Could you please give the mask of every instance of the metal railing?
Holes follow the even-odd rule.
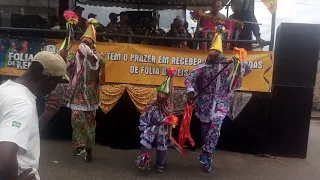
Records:
[[[66,34],[66,30],[60,30],[42,29],[20,28],[4,27],[0,27],[0,34],[10,36],[17,36],[28,37],[39,38],[60,39],[64,39]],[[132,43],[134,38],[135,39],[148,39],[155,40],[178,41],[199,42],[207,42],[211,43],[212,39],[198,38],[189,38],[167,37],[148,36],[136,35],[123,34],[111,33],[97,33],[97,41],[100,42],[105,42],[107,41],[103,38],[109,37],[113,37],[111,38],[117,37],[128,38],[127,44],[128,43]],[[259,43],[255,40],[234,40],[224,39],[221,41],[228,43]],[[74,32],[76,39],[78,39],[82,36],[83,32],[75,31],[77,32]],[[266,40],[262,46],[268,46],[271,42]]]

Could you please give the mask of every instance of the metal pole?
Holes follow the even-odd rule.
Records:
[[[272,15],[271,31],[271,34],[269,47],[269,51],[273,51],[275,38],[275,29],[276,17],[276,13],[275,11]]]

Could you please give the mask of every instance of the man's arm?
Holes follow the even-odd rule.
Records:
[[[52,118],[53,117],[45,113],[43,113],[39,118],[39,131],[41,132],[48,123]]]
[[[253,33],[256,38],[257,39],[261,39],[260,28],[258,24],[255,24],[252,23],[248,24],[253,32]],[[249,20],[247,21],[257,23],[257,20],[254,14],[255,13],[248,12]]]
[[[49,96],[46,103],[43,114],[39,117],[39,131],[42,131],[44,128],[57,112],[59,111],[60,107],[59,98],[55,96]]]
[[[17,180],[18,178],[18,166],[16,154],[17,154],[19,148],[15,143],[9,142],[0,142],[0,179],[4,179]]]
[[[187,91],[188,98],[187,96],[188,103],[192,103],[194,99],[193,100],[195,91],[197,85],[196,82],[201,73],[202,69],[203,68],[199,68],[194,70],[185,78],[185,84]]]

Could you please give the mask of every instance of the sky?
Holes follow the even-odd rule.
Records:
[[[308,23],[320,24],[320,13],[319,15],[320,8],[320,0],[278,0],[278,6],[276,20],[276,28],[283,22]],[[261,31],[261,35],[264,40],[270,40],[271,32],[271,22],[272,16],[264,5],[260,0],[255,0],[255,15],[258,21],[258,22],[262,24],[260,27]],[[98,14],[97,18],[102,24],[106,25],[109,21],[108,14],[111,12],[119,13],[126,10],[121,8],[106,8],[100,7],[84,6],[85,8],[83,15],[85,18],[91,12]],[[160,27],[167,30],[173,19],[177,16],[183,16],[183,11],[177,10],[171,10],[169,11],[160,11]],[[187,11],[186,15],[186,19],[189,23],[189,28],[197,26],[195,25],[197,24],[190,19],[190,15]],[[227,9],[224,9],[220,12],[226,14]],[[231,7],[229,13],[232,14]]]

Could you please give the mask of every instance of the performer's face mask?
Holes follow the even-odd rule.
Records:
[[[209,50],[209,54],[207,58],[207,63],[212,64],[216,62],[220,53],[220,52],[215,50],[211,50],[210,52]]]
[[[83,43],[90,47],[93,47],[93,43],[92,39],[88,38],[83,38],[82,41]]]
[[[158,92],[157,95],[157,99],[158,103],[163,104],[165,103],[168,97],[167,95],[160,92]]]

